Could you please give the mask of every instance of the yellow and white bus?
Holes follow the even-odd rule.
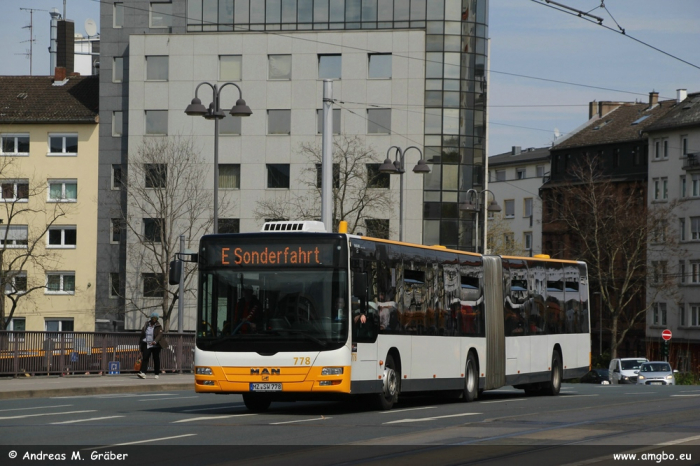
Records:
[[[273,401],[336,399],[360,394],[372,397],[379,409],[390,409],[400,395],[415,392],[443,392],[472,402],[481,391],[511,385],[530,393],[558,394],[563,379],[581,377],[590,367],[589,299],[586,263],[550,259],[546,256],[528,257],[485,256],[440,247],[404,243],[343,233],[327,233],[320,222],[267,222],[259,233],[206,235],[201,240],[198,255],[199,274],[198,321],[195,355],[195,389],[200,393],[240,394],[251,411],[265,411]]]

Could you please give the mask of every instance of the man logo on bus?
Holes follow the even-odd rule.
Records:
[[[263,368],[261,373],[261,369],[257,368],[251,368],[250,370],[250,374],[253,375],[280,375],[280,369],[278,368],[273,368],[269,369],[267,368]]]

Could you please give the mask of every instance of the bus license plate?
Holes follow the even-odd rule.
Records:
[[[250,391],[263,392],[267,392],[282,391],[282,383],[250,383]]]

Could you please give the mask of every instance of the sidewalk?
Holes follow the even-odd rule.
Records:
[[[140,379],[134,374],[112,375],[93,375],[51,376],[40,376],[13,378],[9,377],[0,377],[0,400],[5,399],[75,396],[128,393],[182,390],[194,391],[194,374],[190,373],[178,374],[169,373],[163,374],[156,380],[151,372],[146,379]]]

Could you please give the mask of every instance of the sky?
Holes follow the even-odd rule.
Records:
[[[512,146],[543,147],[551,145],[556,131],[560,136],[572,131],[588,120],[588,103],[593,100],[648,101],[648,92],[657,91],[661,98],[675,99],[677,88],[700,93],[700,0],[604,0],[606,9],[600,8],[602,0],[556,0],[604,19],[602,25],[618,30],[617,24],[625,30],[626,36],[544,5],[542,0],[491,0],[489,16],[490,56],[488,154],[494,155],[510,151]],[[20,8],[47,10],[34,12],[33,74],[49,75],[49,10],[55,7],[62,13],[63,0],[0,0],[0,75],[29,75],[29,60],[23,55],[29,48],[29,32],[30,14]],[[90,17],[100,24],[98,0],[67,0],[67,18],[74,20],[76,32],[85,34],[84,21]],[[687,64],[640,43],[630,37],[646,43],[692,64]]]

